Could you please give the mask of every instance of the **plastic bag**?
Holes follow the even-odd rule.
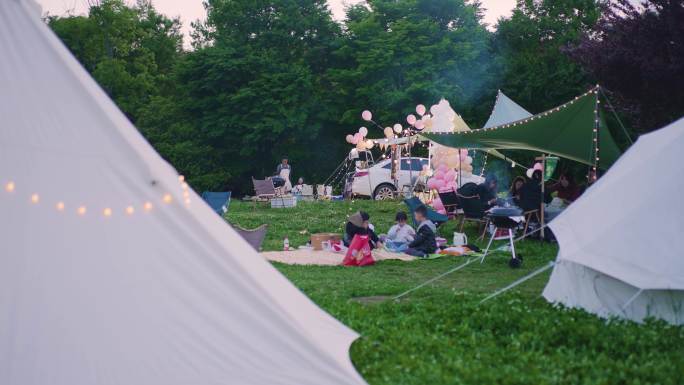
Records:
[[[369,241],[369,237],[366,235],[360,235],[356,234],[352,240],[345,256],[343,263],[344,266],[364,266],[373,265],[375,261],[372,256]]]

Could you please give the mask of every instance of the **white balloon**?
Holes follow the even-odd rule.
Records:
[[[401,124],[398,123],[393,126],[394,132],[398,134],[401,133],[403,128]]]
[[[359,129],[359,133],[361,133],[363,137],[367,136],[368,132],[368,129],[366,127],[362,127]]]

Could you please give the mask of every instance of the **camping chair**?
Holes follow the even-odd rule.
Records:
[[[417,222],[416,224],[414,213],[415,209],[422,205],[427,208],[427,218],[436,224],[437,226],[448,221],[448,216],[438,213],[422,202],[419,198],[415,197],[410,197],[412,198],[405,199],[404,202],[407,206],[410,212],[410,215],[413,221],[414,226],[418,226]]]
[[[261,251],[263,241],[267,232],[268,226],[266,223],[254,229],[245,229],[237,225],[233,225],[233,227],[238,234],[246,241],[257,251]]]
[[[466,222],[478,223],[478,234],[480,230],[480,226],[484,226],[480,239],[484,238],[489,220],[486,216],[479,195],[465,196],[466,195],[457,194],[460,206],[463,210],[463,214],[460,225],[460,232],[463,232],[463,229]]]
[[[274,186],[273,181],[270,177],[263,180],[259,180],[252,178],[254,188],[255,192],[255,196],[253,200],[254,204],[254,208],[256,208],[256,201],[262,199],[268,200],[275,197],[281,196],[276,188]]]
[[[529,225],[533,217],[536,218],[537,223],[541,223],[540,216],[539,217],[540,210],[538,209],[536,210],[531,210],[523,213],[523,214],[525,218],[525,223],[523,232],[523,236],[526,236]]]
[[[455,218],[458,214],[458,209],[460,208],[457,193],[453,191],[438,192],[439,197],[447,213],[450,218]]]
[[[231,196],[231,192],[216,192],[204,191],[201,196],[204,201],[218,214],[222,216],[224,214],[228,212]]]

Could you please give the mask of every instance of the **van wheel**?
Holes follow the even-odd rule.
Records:
[[[389,200],[394,199],[396,190],[394,186],[390,184],[380,184],[375,190],[374,195],[374,200]]]

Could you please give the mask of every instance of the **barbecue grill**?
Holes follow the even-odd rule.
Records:
[[[483,262],[499,229],[507,230],[512,256],[512,257],[508,264],[513,268],[519,267],[522,262],[522,258],[516,257],[513,235],[519,223],[512,218],[524,215],[518,207],[495,207],[490,210],[489,216],[490,223],[494,225],[495,229],[493,231],[486,249],[483,255],[481,262]]]

